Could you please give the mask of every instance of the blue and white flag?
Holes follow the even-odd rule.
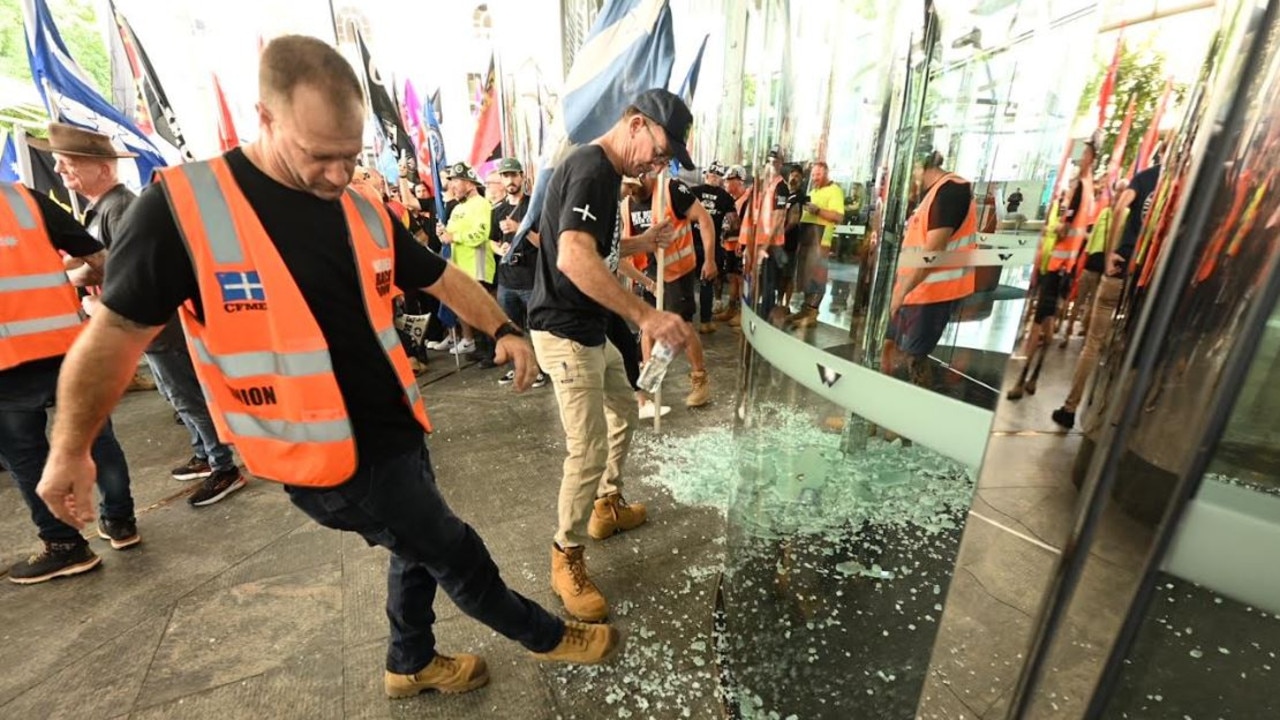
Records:
[[[571,150],[604,134],[616,123],[634,98],[647,89],[667,87],[674,63],[675,44],[671,11],[667,0],[608,0],[579,51],[567,76],[562,94],[562,128],[557,121],[557,137],[551,143],[551,150],[542,159],[530,205],[504,262],[508,262],[528,232],[539,219],[547,190],[554,174],[554,168]]]
[[[45,0],[23,0],[28,57],[34,81],[50,116],[67,123],[108,135],[117,148],[136,153],[137,178],[123,171],[121,181],[135,189],[149,182],[153,171],[168,164],[161,150],[153,143],[120,111],[98,93],[71,56],[54,23]]]
[[[3,149],[0,153],[0,182],[21,183],[21,177],[19,169],[17,150],[12,134],[6,134]]]
[[[444,189],[441,176],[442,169],[448,165],[441,131],[434,101],[429,98],[423,103],[422,114],[426,124],[427,140],[430,157],[430,170],[434,192],[433,193],[438,221],[443,223],[445,207],[443,199]],[[439,95],[438,89],[434,97]]]
[[[710,36],[707,33],[701,43],[698,51],[678,90],[674,90],[675,94],[679,95],[688,107],[692,108],[703,56]],[[669,165],[671,177],[679,177],[683,169],[678,160],[673,158]]]

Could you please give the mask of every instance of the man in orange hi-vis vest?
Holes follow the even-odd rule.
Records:
[[[919,154],[914,167],[913,183],[920,201],[907,223],[890,306],[890,321],[884,352],[892,361],[895,350],[906,355],[911,382],[924,387],[932,386],[932,362],[929,358],[954,314],[959,303],[974,293],[976,288],[975,268],[960,254],[977,248],[977,213],[971,183],[943,168],[944,158],[938,151],[926,150]]]
[[[445,656],[435,649],[433,599],[440,586],[460,609],[546,660],[585,663],[605,660],[620,643],[615,628],[567,623],[506,586],[477,532],[453,514],[437,488],[424,438],[427,420],[419,389],[393,325],[393,289],[423,288],[452,307],[465,322],[496,338],[498,360],[515,362],[517,390],[527,388],[537,371],[531,346],[480,285],[423,247],[383,208],[346,189],[362,147],[365,110],[360,82],[340,53],[316,38],[292,35],[274,39],[260,56],[259,139],[212,160],[167,168],[139,197],[115,246],[100,310],[68,354],[59,385],[60,408],[39,494],[61,519],[79,527],[88,520],[93,467],[88,448],[123,389],[143,348],[177,309],[221,438],[234,443],[253,475],[284,483],[293,504],[324,526],[358,533],[391,552],[386,606],[391,630],[384,677],[385,693],[400,698],[428,690],[467,692],[488,682],[487,665],[476,655]]]
[[[0,183],[0,454],[26,502],[44,549],[9,568],[9,581],[26,585],[94,570],[102,562],[76,528],[58,519],[37,495],[37,485],[48,461],[46,428],[64,356],[81,330],[85,315],[59,252],[84,261],[73,273],[80,285],[100,283],[106,250],[78,222],[52,200],[15,184]],[[86,439],[85,454],[97,465],[96,481],[102,495],[97,533],[120,551],[139,544],[127,462],[105,416],[100,430]],[[85,503],[91,501],[95,473],[86,474]],[[121,390],[132,376],[136,361],[122,376]],[[102,135],[102,142],[109,148],[111,143]]]

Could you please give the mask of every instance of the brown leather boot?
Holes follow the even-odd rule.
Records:
[[[737,304],[731,304],[719,313],[715,313],[712,317],[714,321],[721,322],[725,322],[730,320],[739,314],[739,308]]]
[[[646,508],[642,503],[628,504],[618,492],[596,500],[593,512],[588,525],[588,533],[593,539],[602,540],[618,533],[636,528],[648,520]]]
[[[691,392],[687,395],[685,401],[686,407],[694,408],[706,405],[711,400],[709,382],[706,371],[695,371],[690,374],[692,388]]]
[[[553,543],[551,554],[552,565],[551,582],[553,591],[561,600],[569,614],[583,622],[603,622],[608,616],[608,605],[606,599],[587,575],[582,546],[563,549]]]
[[[578,664],[596,664],[609,659],[622,645],[620,632],[615,628],[608,625],[596,624],[587,624],[570,621],[565,623],[565,634],[557,647],[546,653],[534,653],[534,657],[540,661],[573,663]]]
[[[455,657],[437,654],[430,663],[416,673],[408,674],[399,674],[388,671],[384,673],[384,689],[389,698],[405,698],[414,696],[428,690],[432,690],[448,694],[464,693],[480,688],[489,682],[486,662],[476,655],[462,654]]]
[[[156,384],[151,378],[138,371],[135,374],[126,388],[126,392],[132,392],[154,390],[156,389]]]

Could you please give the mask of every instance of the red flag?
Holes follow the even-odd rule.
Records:
[[[215,92],[218,112],[218,129],[221,152],[227,152],[239,146],[240,142],[234,126],[232,115],[219,81],[215,72],[213,76],[213,84]]]
[[[1108,189],[1113,187],[1118,178],[1127,144],[1128,136],[1130,132],[1135,111],[1135,99],[1130,100],[1125,116],[1113,147],[1107,174]]]
[[[1118,36],[1112,60],[1099,92],[1098,105],[1098,127],[1103,127],[1106,121],[1108,107],[1114,91],[1123,48],[1123,37],[1122,32]]]
[[[1166,108],[1172,89],[1172,78],[1166,80],[1165,87],[1155,113],[1145,134],[1137,156],[1135,160],[1135,172],[1139,172],[1148,168],[1155,152],[1159,134],[1159,126]]]
[[[477,168],[487,161],[501,154],[502,136],[494,62],[492,58],[482,97],[482,105],[478,118],[477,129],[469,159],[472,167]]]

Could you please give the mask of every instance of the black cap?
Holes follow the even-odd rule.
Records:
[[[778,145],[773,145],[768,152],[767,157],[768,160],[783,159],[784,155],[780,146]]]
[[[705,174],[710,174],[724,177],[728,171],[727,167],[718,161],[713,161],[708,167],[705,172]]]
[[[666,133],[669,145],[674,157],[684,169],[691,170],[695,168],[685,143],[693,120],[690,110],[680,97],[664,89],[654,88],[640,93],[632,103],[641,113],[661,126]]]
[[[450,166],[447,171],[447,176],[451,179],[456,178],[460,178],[471,182],[478,186],[483,184],[471,167],[466,162],[459,162]]]

